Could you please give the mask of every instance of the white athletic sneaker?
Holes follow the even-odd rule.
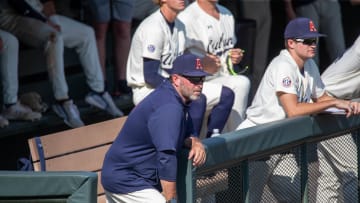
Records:
[[[115,104],[112,98],[109,94],[108,92],[104,92],[102,95],[91,92],[85,97],[85,101],[92,106],[94,106],[102,110],[104,110],[108,112],[111,115],[115,117],[119,117],[124,116],[124,113],[120,110],[118,108]]]
[[[41,119],[42,116],[41,113],[32,111],[31,108],[28,107],[24,105],[19,102],[15,103],[17,104],[12,105],[9,107],[4,109],[3,112],[2,111],[4,117],[9,120],[20,120],[33,121]]]
[[[79,127],[84,126],[84,124],[80,117],[80,114],[78,110],[76,105],[74,104],[72,100],[67,100],[69,101],[65,101],[62,105],[58,104],[54,104],[52,107],[55,113],[60,117],[64,119],[65,124],[66,124],[72,128],[76,128]]]
[[[0,116],[0,128],[3,128],[9,125],[9,121],[1,115]]]

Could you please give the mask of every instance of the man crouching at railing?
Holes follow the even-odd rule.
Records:
[[[316,27],[310,19],[306,18],[296,18],[288,23],[284,33],[285,45],[286,49],[282,50],[278,56],[273,59],[267,68],[251,106],[247,110],[247,119],[237,129],[241,129],[261,124],[296,116],[309,115],[321,112],[331,107],[343,110],[347,117],[360,113],[360,103],[345,100],[337,99],[328,95],[319,73],[318,68],[312,58],[315,56],[319,37],[325,36],[317,32]],[[250,202],[260,202],[263,190],[266,184],[269,186],[272,193],[279,202],[301,202],[299,192],[296,188],[300,188],[300,181],[295,177],[296,171],[292,176],[288,174],[282,174],[283,170],[276,170],[277,176],[285,177],[278,181],[274,174],[277,167],[281,167],[280,164],[296,163],[294,154],[290,153],[272,155],[268,161],[257,161],[250,163],[249,174],[250,179],[249,194],[249,198]]]
[[[105,190],[107,201],[111,203],[146,202],[154,202],[159,203],[172,202],[176,202],[177,154],[183,146],[190,148],[189,156],[188,158],[193,160],[193,166],[201,166],[206,160],[205,150],[199,138],[195,137],[194,130],[191,118],[188,113],[189,103],[193,100],[198,99],[201,93],[204,79],[207,74],[198,63],[199,59],[195,55],[189,54],[180,56],[175,59],[171,73],[170,79],[165,81],[135,107],[128,117],[124,126],[107,153],[104,160],[101,180]]]

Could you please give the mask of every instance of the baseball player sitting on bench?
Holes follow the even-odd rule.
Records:
[[[270,122],[293,117],[318,113],[323,111],[330,107],[334,107],[345,110],[346,116],[356,115],[360,113],[360,103],[339,99],[329,96],[322,81],[316,64],[312,58],[315,56],[318,41],[318,37],[325,36],[317,32],[316,27],[310,19],[306,18],[296,18],[290,21],[286,27],[284,34],[285,45],[286,49],[282,50],[278,56],[273,59],[267,68],[251,106],[246,110],[247,116],[245,121],[240,125],[238,129],[242,129]],[[299,188],[300,181],[296,172],[290,176],[289,173],[283,174],[290,165],[296,164],[294,154],[290,153],[272,155],[269,161],[257,161],[249,163],[249,177],[253,177],[249,185],[250,202],[260,202],[262,193],[265,185],[269,186],[275,198],[280,202],[300,202],[299,196],[295,188]],[[319,149],[323,142],[318,145]]]
[[[180,2],[173,0],[157,0],[156,3],[160,5],[160,9],[156,11],[142,22],[137,29],[133,37],[127,65],[127,77],[128,85],[132,87],[134,104],[137,105],[164,80],[169,77],[168,71],[172,68],[172,64],[176,57],[183,54],[187,43],[184,26],[177,18],[177,14],[185,8],[184,2]],[[234,100],[234,94],[232,90],[220,84],[215,84],[213,90],[219,93],[215,99],[217,103],[211,106],[211,112],[209,118],[206,122],[208,126],[202,137],[209,137],[212,133],[214,129],[222,130],[229,116]],[[191,103],[189,112],[193,120],[195,130],[199,135],[201,129],[205,112],[207,98],[202,94],[201,98]],[[199,64],[206,65],[210,59],[207,56],[198,61]]]
[[[77,53],[85,75],[87,84],[90,90],[85,98],[85,102],[106,112],[115,117],[119,117],[125,114],[117,107],[109,93],[105,90],[104,81],[96,45],[95,35],[93,29],[87,25],[62,15],[57,14],[54,1],[50,0],[27,0],[19,0],[5,1],[0,1],[2,11],[0,14],[0,27],[16,36],[20,42],[31,47],[38,48],[43,48],[50,82],[52,86],[54,97],[56,101],[52,106],[53,111],[62,119],[66,125],[73,128],[80,127],[85,125],[80,116],[79,110],[69,95],[69,88],[66,80],[64,68],[64,47],[75,49]]]
[[[190,4],[183,12],[179,14],[179,19],[184,23],[186,30],[186,35],[189,40],[187,47],[190,52],[202,57],[206,56],[210,60],[203,61],[213,65],[204,64],[205,71],[214,75],[207,78],[204,84],[203,92],[207,99],[207,107],[209,110],[213,106],[218,105],[219,99],[222,92],[222,85],[231,89],[235,94],[234,103],[228,120],[224,130],[228,132],[235,130],[244,119],[250,87],[250,80],[245,76],[236,74],[232,75],[233,71],[232,66],[240,63],[243,56],[243,50],[234,47],[236,42],[235,30],[234,26],[235,24],[233,16],[230,11],[216,2],[218,1],[202,0],[197,0]],[[213,68],[211,71],[209,67]]]

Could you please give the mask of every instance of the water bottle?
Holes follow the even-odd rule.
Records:
[[[213,129],[213,131],[211,135],[211,137],[215,137],[220,135],[220,133],[219,129]]]

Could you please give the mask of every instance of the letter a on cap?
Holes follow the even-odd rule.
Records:
[[[198,58],[196,60],[196,69],[198,70],[202,70],[201,60]]]
[[[309,30],[312,32],[316,32],[317,31],[315,26],[313,22],[311,21],[309,21]]]

